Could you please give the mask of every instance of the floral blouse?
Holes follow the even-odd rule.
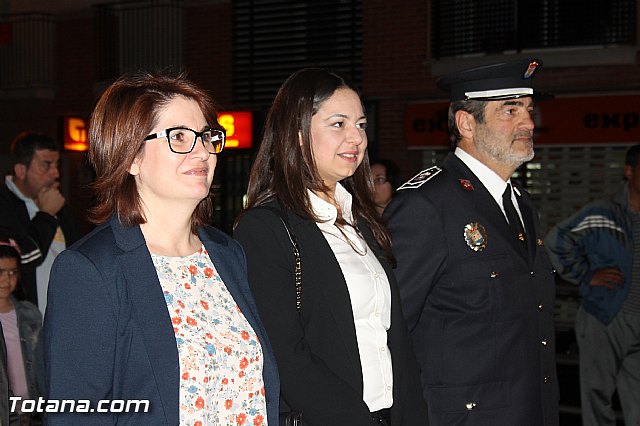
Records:
[[[245,425],[254,426],[267,425],[266,404],[262,373],[263,357],[261,346],[254,331],[238,307],[216,270],[204,246],[197,253],[182,257],[171,257],[151,254],[163,290],[176,337],[180,367],[180,424],[197,426],[214,425]]]

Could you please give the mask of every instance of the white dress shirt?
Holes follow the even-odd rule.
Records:
[[[507,220],[508,220],[502,201],[502,196],[508,184],[511,184],[511,196],[512,202],[517,212],[524,229],[524,224],[517,199],[514,193],[513,185],[510,180],[505,181],[491,169],[458,146],[454,153],[474,174],[481,182],[495,200]]]
[[[309,190],[310,201],[315,214],[323,221],[317,224],[331,248],[341,268],[350,296],[363,375],[363,399],[371,412],[391,407],[393,403],[393,379],[391,355],[387,345],[387,334],[391,321],[391,298],[390,285],[385,272],[375,255],[360,234],[352,226],[345,226],[340,229],[335,225],[338,211],[335,206],[323,200]],[[350,224],[354,223],[352,212],[352,195],[338,183],[336,187],[335,198],[342,211],[342,217]]]

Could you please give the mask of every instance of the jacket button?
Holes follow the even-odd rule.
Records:
[[[499,273],[495,271],[492,271],[490,275],[491,278],[495,278],[499,276]]]
[[[541,342],[541,343],[543,346],[547,346],[547,340],[545,339],[544,338]]]
[[[543,305],[541,302],[538,306],[539,311],[543,311]]]
[[[545,384],[550,382],[551,380],[550,376],[544,376],[543,381]]]
[[[469,402],[465,404],[466,409],[470,411],[472,410],[476,407],[476,403],[472,402]]]

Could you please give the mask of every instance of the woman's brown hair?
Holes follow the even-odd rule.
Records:
[[[317,68],[306,68],[294,73],[282,84],[268,113],[259,150],[251,170],[248,189],[246,210],[276,200],[286,209],[303,218],[320,222],[319,218],[314,214],[307,191],[324,192],[329,191],[320,176],[314,161],[311,145],[311,119],[318,111],[323,103],[339,89],[349,89],[358,92],[339,76],[326,70]],[[373,201],[373,182],[369,164],[368,154],[365,153],[364,160],[352,176],[341,181],[342,185],[350,192],[353,198],[352,206],[354,217],[363,220],[371,229],[375,239],[388,258],[392,260],[389,234],[379,221]]]
[[[159,111],[178,95],[196,101],[207,120],[210,127],[221,129],[217,122],[217,109],[212,99],[201,89],[186,79],[183,74],[177,76],[147,73],[136,73],[123,76],[107,88],[98,101],[91,116],[89,126],[89,159],[96,172],[96,179],[93,185],[97,203],[90,213],[90,218],[95,224],[107,221],[115,213],[123,225],[132,226],[146,222],[134,177],[128,172],[131,164],[144,148],[144,138],[150,133],[157,122]],[[191,227],[193,232],[202,224],[209,221],[212,210],[211,194],[199,203],[192,215]]]

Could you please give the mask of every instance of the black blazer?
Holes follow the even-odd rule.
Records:
[[[302,267],[302,308],[300,313],[296,310],[293,248],[282,222],[274,212],[263,208],[256,208],[248,211],[239,221],[234,235],[243,246],[247,255],[249,282],[275,353],[281,378],[281,411],[295,410],[302,411],[305,424],[312,426],[369,426],[373,424],[369,410],[363,399],[363,378],[349,293],[342,272],[333,252],[315,222],[288,213],[289,225],[299,244]],[[388,332],[388,345],[392,353],[394,385],[394,403],[391,412],[392,425],[426,425],[426,409],[420,395],[417,368],[402,315],[397,287],[387,262],[382,257],[368,228],[359,226],[369,245],[377,254],[389,277],[392,299],[391,326]],[[273,201],[270,206],[277,207]]]
[[[31,220],[25,202],[20,199],[2,182],[0,186],[0,234],[15,239],[21,249],[22,265],[21,288],[16,289],[18,298],[27,300],[37,305],[36,267],[40,265],[45,259],[56,233],[59,225],[62,230],[67,248],[79,239],[79,234],[67,206],[63,207],[55,217],[45,212],[38,212]]]
[[[534,426],[558,424],[558,388],[555,366],[554,324],[553,320],[555,288],[553,270],[543,246],[535,209],[525,191],[519,188],[518,201],[527,232],[528,258],[523,255],[500,208],[482,183],[460,159],[451,153],[445,160],[442,171],[417,188],[399,190],[385,212],[398,264],[396,273],[402,297],[402,304],[421,369],[423,392],[429,408],[429,421],[435,425],[505,425]],[[465,225],[481,231],[467,233],[468,241],[465,237]]]

